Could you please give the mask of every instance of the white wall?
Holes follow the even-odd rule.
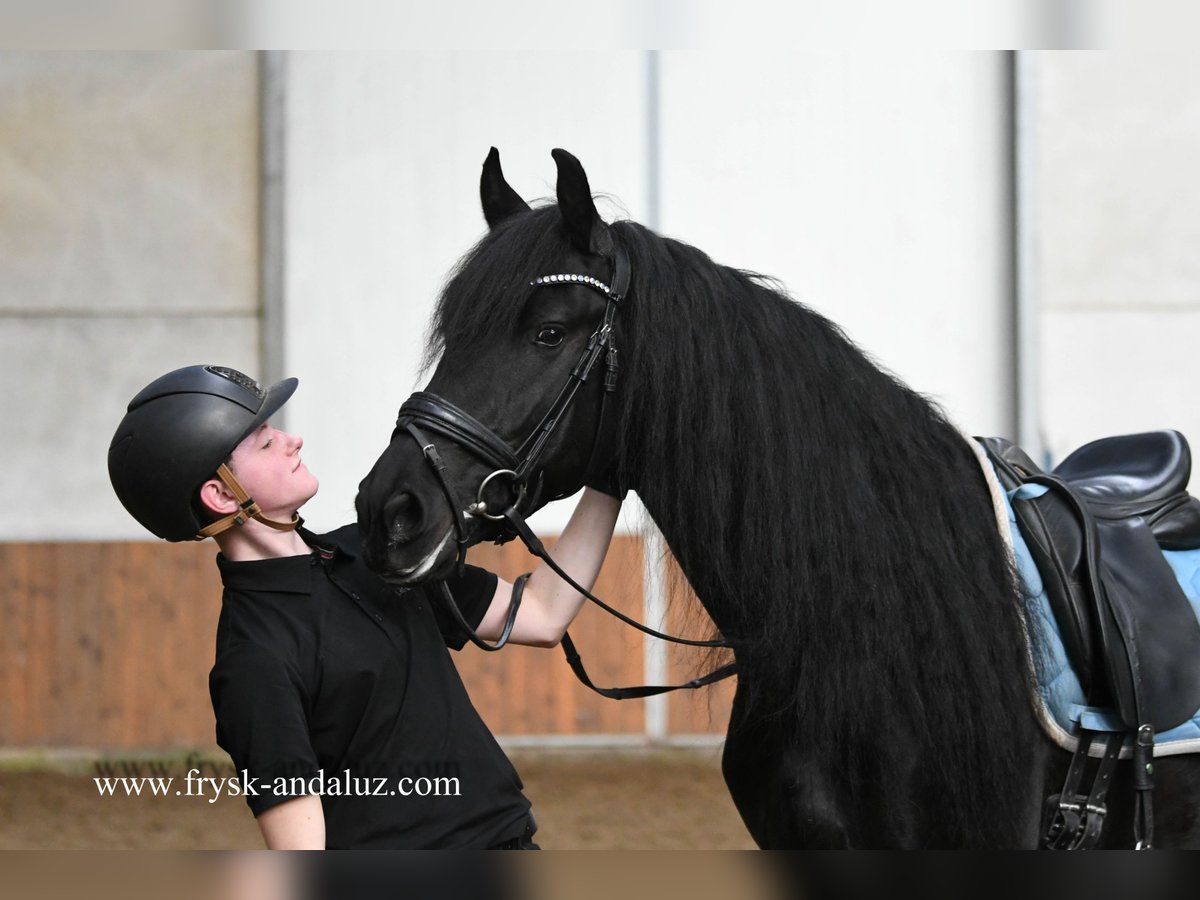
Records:
[[[1171,427],[1200,442],[1200,411],[1192,395],[1200,370],[1200,176],[1200,58],[1192,51],[1143,53],[1037,53],[1039,180],[1038,256],[1040,261],[1042,420],[1046,446],[1054,461],[1085,441],[1109,434]]]
[[[508,179],[527,198],[552,195],[555,173],[549,150],[560,145],[581,158],[594,190],[613,195],[629,216],[645,221],[656,188],[665,232],[695,244],[722,261],[782,278],[797,296],[829,315],[892,370],[941,401],[969,431],[1010,431],[1005,116],[1002,57],[998,54],[755,54],[672,52],[661,56],[657,122],[661,180],[655,185],[649,163],[648,55],[639,52],[471,54],[288,54],[286,89],[286,364],[304,385],[290,405],[288,424],[309,439],[308,459],[324,484],[308,515],[315,524],[352,519],[355,488],[388,439],[399,402],[422,383],[415,369],[433,301],[452,264],[484,231],[477,193],[480,165],[490,146],[498,146]],[[534,520],[545,529],[560,527],[571,505],[567,500]]]
[[[118,503],[107,478],[107,446],[129,400],[149,381],[173,367],[217,361],[254,371],[259,366],[256,58],[252,53],[7,53],[0,55],[0,404],[3,501],[0,505],[0,540],[148,537]]]
[[[400,403],[424,382],[417,372],[427,322],[442,283],[454,263],[486,231],[477,195],[481,166],[490,146],[497,146],[509,182],[528,200],[553,196],[556,170],[549,151],[561,146],[582,159],[594,189],[616,191],[631,216],[644,215],[647,191],[644,75],[645,55],[636,53],[290,54],[287,61],[286,174],[286,371],[300,378],[303,386],[289,405],[288,427],[307,437],[309,465],[322,481],[321,493],[307,506],[309,521],[330,526],[353,520],[356,486],[386,445]],[[534,522],[552,525],[562,513],[548,511]]]
[[[1004,59],[1000,53],[927,54],[907,52],[758,54],[746,51],[719,54],[667,53],[664,60],[663,230],[704,248],[719,261],[779,277],[794,295],[842,326],[851,338],[909,384],[939,401],[962,427],[975,434],[1008,433],[1012,424],[1008,190]]]
[[[1005,432],[1011,422],[1003,66],[1000,54],[667,52],[658,59],[658,93],[651,103],[648,53],[642,52],[456,53],[290,53],[285,56],[283,360],[263,360],[261,345],[257,67],[253,54],[9,54],[0,63],[0,354],[4,484],[0,539],[143,538],[110,491],[104,462],[108,441],[128,399],[147,381],[174,366],[206,361],[230,363],[258,376],[274,365],[303,380],[285,421],[309,441],[305,454],[324,484],[307,517],[317,527],[350,520],[357,483],[386,443],[399,402],[423,382],[415,369],[433,301],[451,265],[484,232],[477,194],[479,168],[490,145],[499,147],[508,178],[529,199],[553,194],[555,169],[548,151],[561,145],[582,159],[595,190],[613,195],[622,213],[644,221],[658,209],[661,229],[735,265],[777,276],[910,383],[938,398],[969,431]],[[535,523],[549,532],[561,525],[570,502],[545,511]]]

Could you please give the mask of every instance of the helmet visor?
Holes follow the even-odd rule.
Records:
[[[280,409],[292,395],[298,386],[298,379],[293,377],[285,379],[267,388],[261,406],[249,425],[238,439],[238,444],[256,430]]]

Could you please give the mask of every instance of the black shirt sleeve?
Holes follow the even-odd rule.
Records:
[[[232,757],[248,805],[256,817],[272,807],[309,792],[305,786],[320,769],[309,736],[304,691],[299,678],[282,660],[255,644],[239,643],[225,649],[219,656],[210,675],[210,694],[216,720],[217,743]]]
[[[468,565],[462,577],[456,575],[446,579],[446,585],[468,624],[474,629],[478,627],[489,607],[496,590],[498,579],[495,574],[481,568]],[[445,606],[445,599],[440,589],[435,584],[423,587],[445,642],[450,649],[461,650],[468,639]]]

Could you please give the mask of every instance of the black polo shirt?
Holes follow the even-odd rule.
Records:
[[[473,707],[446,648],[460,649],[467,639],[422,589],[396,589],[379,580],[360,560],[357,527],[350,525],[323,536],[300,530],[313,554],[245,562],[216,558],[225,585],[210,686],[219,745],[228,752],[247,785],[246,800],[255,815],[303,793],[321,794],[328,847],[487,848],[521,834],[530,806],[517,773]],[[469,623],[479,624],[495,591],[496,575],[470,566],[450,587]]]

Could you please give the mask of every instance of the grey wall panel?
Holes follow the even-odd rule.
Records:
[[[1036,55],[1042,87],[1037,108],[1040,160],[1039,242],[1043,429],[1050,461],[1056,461],[1082,443],[1103,435],[1172,427],[1200,442],[1200,411],[1192,397],[1196,379],[1200,313],[1200,160],[1200,63],[1194,53],[1153,52],[1105,53],[1043,52]]]
[[[1002,53],[888,52],[759,54],[749,51],[709,54],[680,51],[663,53],[662,101],[663,219],[665,231],[706,250],[721,262],[780,278],[792,295],[840,324],[854,341],[916,389],[937,399],[962,427],[975,433],[1011,433],[1013,425],[1009,190],[1005,64]]]
[[[199,310],[249,311],[257,300],[257,112],[255,59],[251,53],[17,53],[0,55],[0,240],[5,264],[0,267],[0,311]]]
[[[1155,53],[1041,53],[1041,127],[1044,299],[1047,308],[1126,309],[1151,307],[1200,308],[1200,141],[1200,57],[1191,51]]]
[[[1073,310],[1047,310],[1042,315],[1043,345],[1052,350],[1043,356],[1043,382],[1046,387],[1043,413],[1054,442],[1049,446],[1056,461],[1084,441],[1110,434],[1169,428],[1180,430],[1200,448],[1200,413],[1189,399],[1194,388],[1197,352],[1200,343],[1200,309],[1171,311],[1130,309],[1085,313]]]
[[[105,466],[106,447],[129,399],[151,379],[174,367],[209,360],[259,370],[257,62],[253,52],[213,53],[13,53],[0,56],[0,378],[5,438],[0,445],[0,465],[6,473],[0,519],[0,540],[147,537],[113,497]]]
[[[150,380],[177,366],[216,362],[254,372],[258,364],[258,321],[252,317],[118,319],[61,317],[0,319],[0,354],[6,373],[5,390],[0,391],[0,421],[5,422],[5,439],[0,446],[0,467],[5,473],[3,503],[0,507],[0,540],[143,539],[152,537],[120,507],[108,480],[106,460],[108,445],[130,399]]]

